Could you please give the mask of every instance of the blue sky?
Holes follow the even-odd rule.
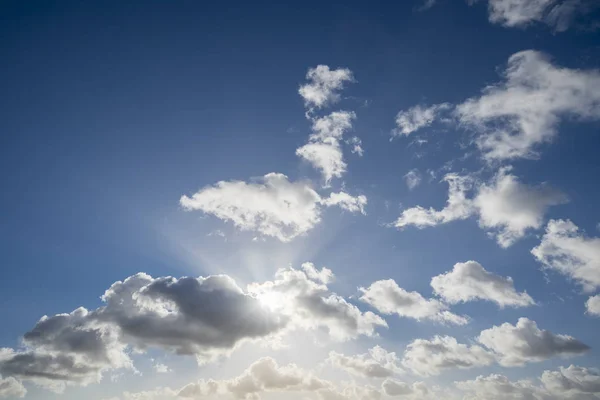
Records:
[[[197,398],[256,398],[373,399],[386,398],[527,399],[594,399],[600,397],[598,342],[600,300],[599,161],[600,95],[599,8],[594,0],[502,0],[411,2],[231,2],[226,5],[187,1],[110,2],[6,2],[0,15],[1,74],[0,173],[2,178],[0,240],[3,258],[0,286],[0,398],[130,400]],[[122,284],[132,289],[119,293],[112,285],[143,272]]]

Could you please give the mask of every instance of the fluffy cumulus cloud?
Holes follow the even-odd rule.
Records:
[[[587,345],[568,335],[558,334],[539,329],[536,323],[526,318],[520,318],[516,325],[505,323],[482,331],[476,339],[478,343],[470,344],[461,344],[452,336],[436,336],[430,340],[424,339],[416,339],[408,345],[402,359],[402,366],[418,375],[425,376],[437,375],[446,370],[457,369],[467,369],[492,365],[497,362],[504,367],[521,366],[527,363],[543,361],[553,357],[569,357],[583,354],[591,349]]]
[[[402,368],[398,365],[400,361],[394,352],[389,352],[378,345],[368,350],[368,353],[351,356],[347,356],[333,351],[329,353],[327,362],[336,367],[357,376],[367,378],[386,378],[403,372]]]
[[[354,213],[359,212],[362,214],[366,214],[364,209],[367,203],[367,197],[363,195],[359,195],[355,197],[348,194],[344,192],[335,192],[330,194],[328,198],[323,199],[321,203],[327,206],[338,206],[344,210]]]
[[[285,316],[278,315],[263,307],[259,300],[244,291],[228,275],[217,275],[196,278],[192,277],[175,278],[169,277],[153,278],[145,274],[137,274],[123,281],[114,283],[105,293],[102,298],[106,305],[95,312],[97,320],[115,325],[119,328],[124,341],[139,350],[155,347],[181,354],[196,356],[201,363],[221,354],[226,354],[242,341],[263,338],[279,331],[287,324]]]
[[[261,393],[274,392],[282,393],[287,392],[314,392],[331,387],[331,383],[318,378],[294,364],[280,366],[274,359],[267,357],[258,360],[248,367],[241,375],[232,379],[216,381],[212,380],[189,384],[178,391],[179,398],[206,398],[212,396],[222,397],[226,396],[238,399],[258,399]]]
[[[518,178],[510,173],[510,168],[501,168],[488,183],[476,183],[473,177],[453,174],[447,174],[443,180],[449,184],[448,200],[445,207],[440,210],[418,206],[406,209],[394,223],[395,227],[402,228],[411,225],[421,228],[439,225],[453,221],[466,219],[472,216],[477,216],[479,225],[495,238],[500,246],[508,247],[521,238],[531,229],[539,229],[543,225],[545,213],[550,206],[562,204],[567,201],[566,196],[559,191],[547,185],[530,185],[520,182]],[[471,191],[475,192],[469,195]]]
[[[234,181],[220,181],[216,185],[203,188],[190,197],[185,195],[181,197],[180,203],[185,210],[198,210],[215,216],[220,219],[231,222],[240,230],[252,231],[287,242],[307,232],[320,222],[322,205],[339,205],[349,211],[361,211],[367,200],[365,196],[353,197],[343,192],[332,195],[335,200],[330,198],[323,200],[308,182],[301,181],[291,182],[286,175],[275,173],[270,173],[252,182]]]
[[[304,100],[307,107],[313,107],[320,108],[339,101],[340,96],[338,91],[343,89],[345,83],[354,81],[352,73],[349,69],[342,68],[332,70],[326,65],[318,65],[317,67],[309,69],[306,76],[307,81],[309,82],[299,87],[299,93]]]
[[[515,175],[510,174],[508,168],[502,168],[490,183],[481,185],[474,200],[474,204],[479,214],[479,223],[483,228],[493,230],[493,234],[502,247],[508,247],[524,235],[528,229],[538,229],[542,227],[545,213],[550,206],[562,204],[567,201],[566,196],[557,190],[546,185],[531,186],[521,183]]]
[[[408,172],[408,173],[404,175],[405,182],[409,190],[413,190],[415,188],[420,184],[422,179],[421,175],[417,169],[413,169]]]
[[[0,398],[23,398],[27,393],[27,391],[21,382],[14,378],[10,377],[3,379],[0,375]]]
[[[591,238],[586,236],[569,220],[552,220],[547,224],[546,231],[539,245],[531,250],[534,257],[547,268],[554,270],[572,279],[583,286],[584,290],[591,291],[600,287],[600,238]]]
[[[421,228],[434,226],[470,217],[473,213],[473,208],[472,201],[467,198],[467,193],[473,183],[471,177],[454,174],[447,174],[443,179],[449,186],[447,203],[443,209],[439,210],[432,208],[426,208],[419,206],[414,207],[404,210],[399,218],[394,222],[394,226],[398,228],[403,228],[412,225]]]
[[[541,380],[545,388],[551,393],[556,394],[557,398],[577,399],[582,398],[588,398],[592,399],[597,398],[600,393],[600,374],[598,370],[572,365],[566,368],[562,367],[557,371],[545,371],[542,376]],[[585,397],[584,395],[598,395]]]
[[[505,376],[497,374],[486,376],[479,376],[474,380],[455,382],[455,386],[465,394],[465,398],[471,400],[563,400],[567,399],[576,400],[587,400],[598,399],[600,394],[600,377],[597,370],[572,365],[566,368],[561,366],[558,371],[544,371],[538,382],[528,380],[512,381]]]
[[[556,31],[564,31],[570,28],[579,17],[589,13],[598,7],[598,3],[592,0],[488,0],[489,18],[490,22],[508,27],[514,27],[523,28],[535,23],[543,23],[548,25]],[[479,0],[468,0],[469,3],[475,3]]]
[[[600,295],[594,295],[596,296],[591,296],[586,302],[586,310],[588,314],[595,316],[600,316]]]
[[[311,330],[326,331],[330,337],[339,340],[347,340],[361,335],[372,336],[376,335],[376,327],[387,327],[386,322],[379,316],[369,311],[364,313],[357,307],[335,293],[331,293],[324,282],[329,282],[333,277],[330,272],[323,273],[315,270],[313,264],[304,264],[302,270],[287,268],[278,270],[274,280],[250,285],[249,289],[252,294],[268,308],[289,319],[292,326]]]
[[[466,261],[468,262],[455,264],[452,271],[433,277],[431,281],[431,285],[434,290],[435,294],[441,297],[447,302],[452,304],[477,300],[483,300],[495,302],[502,308],[507,306],[512,307],[522,307],[535,304],[532,298],[525,292],[519,292],[515,289],[513,280],[509,277],[504,277],[496,275],[484,269],[482,265],[475,261]]]
[[[79,385],[83,386],[100,381],[103,371],[122,368],[133,369],[132,361],[124,351],[126,347],[119,341],[118,330],[114,326],[103,324],[96,320],[95,315],[84,308],[79,308],[69,314],[59,314],[51,317],[45,316],[40,319],[33,329],[23,335],[24,349],[17,351],[10,349],[0,349],[0,374],[32,382],[58,393],[62,393],[67,385]]]
[[[382,385],[383,392],[388,396],[393,397],[407,398],[422,399],[427,398],[429,391],[425,384],[422,382],[417,382],[410,384],[392,379],[386,379]]]
[[[316,378],[312,373],[301,368],[295,364],[279,365],[273,358],[265,357],[254,362],[238,376],[230,379],[213,380],[213,379],[196,381],[178,389],[166,388],[161,388],[134,393],[126,392],[119,398],[110,400],[171,400],[194,399],[242,399],[255,400],[261,398],[261,394],[272,393],[286,393],[295,392],[316,394],[324,390],[331,390],[333,383]]]
[[[569,69],[554,65],[546,55],[536,51],[529,50],[514,54],[509,59],[503,82],[485,88],[481,96],[472,98],[457,106],[455,112],[458,119],[463,126],[471,127],[477,134],[476,143],[488,160],[502,160],[526,157],[537,157],[538,145],[552,141],[557,133],[557,128],[562,118],[573,117],[582,120],[596,120],[600,118],[600,72],[593,70],[583,70]]]
[[[540,399],[535,395],[542,394],[541,389],[536,387],[531,381],[525,380],[514,382],[510,381],[505,375],[493,374],[488,376],[479,376],[474,380],[455,382],[456,387],[467,395],[465,398],[472,400],[486,400],[490,399],[499,400],[531,400]]]
[[[419,130],[430,126],[442,112],[447,110],[451,107],[449,103],[444,103],[427,107],[419,105],[410,108],[399,112],[396,117],[396,123],[397,127],[392,131],[392,137],[403,136],[407,136]]]
[[[520,318],[515,326],[507,323],[482,331],[478,337],[478,341],[496,353],[501,364],[505,366],[516,366],[531,362],[539,362],[556,356],[567,357],[585,354],[590,348],[585,344],[570,336],[561,334],[555,334],[549,331],[539,329],[535,321],[524,318]]]
[[[409,292],[399,287],[395,281],[390,279],[373,282],[368,288],[360,288],[361,295],[360,300],[370,305],[385,315],[396,314],[401,317],[412,318],[418,320],[431,320],[436,322],[463,325],[469,323],[466,317],[457,315],[448,311],[448,306],[436,299],[426,299],[418,292]]]
[[[309,142],[296,150],[296,154],[310,163],[313,167],[321,172],[326,185],[330,183],[333,178],[340,178],[346,171],[347,164],[344,162],[341,144],[344,133],[352,128],[352,120],[356,118],[355,113],[346,111],[337,111],[323,117],[317,118],[308,117],[312,120],[312,128],[313,132],[309,137]],[[353,146],[351,151],[356,152],[362,155],[363,152],[359,138],[353,137],[350,141]]]
[[[14,387],[13,379],[28,381],[60,393],[68,385],[86,385],[100,381],[104,372],[119,369],[135,370],[128,354],[131,350],[141,352],[153,348],[182,355],[195,356],[200,364],[228,354],[241,344],[250,341],[269,343],[293,329],[319,330],[335,340],[345,340],[361,335],[374,336],[376,327],[387,327],[383,319],[371,312],[363,312],[340,296],[333,293],[325,285],[333,279],[333,273],[326,268],[318,269],[311,263],[304,263],[301,270],[290,268],[279,270],[274,281],[250,284],[247,292],[239,287],[233,279],[226,275],[215,275],[206,277],[156,278],[140,273],[113,284],[101,297],[105,304],[92,312],[80,307],[71,313],[42,318],[23,338],[23,350],[0,349],[0,374],[5,377],[5,387]]]
[[[491,352],[476,344],[470,345],[458,343],[455,338],[448,336],[435,336],[432,340],[420,339],[416,339],[408,345],[402,361],[402,365],[417,375],[426,376],[437,375],[446,370],[457,369],[468,369],[490,365],[495,361],[495,357]]]

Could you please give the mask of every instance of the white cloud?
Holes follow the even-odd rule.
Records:
[[[423,128],[430,126],[436,119],[441,112],[448,110],[451,106],[447,103],[443,103],[427,107],[417,105],[410,108],[399,112],[396,117],[396,123],[397,127],[392,132],[392,137],[403,136],[407,136]]]
[[[494,302],[502,308],[506,306],[513,307],[522,307],[535,304],[532,298],[525,292],[520,293],[515,290],[512,278],[499,276],[492,273],[484,269],[482,265],[474,261],[466,261],[468,262],[455,264],[453,270],[446,273],[433,277],[431,281],[431,285],[435,293],[449,303],[454,304],[461,302],[466,302],[476,300],[485,300]]]
[[[357,154],[361,157],[364,155],[364,150],[362,147],[362,143],[361,139],[355,136],[346,141],[346,143],[353,146],[350,153]]]
[[[484,229],[491,230],[490,235],[496,238],[497,242],[503,247],[508,247],[526,234],[529,229],[539,229],[543,223],[545,214],[549,206],[561,204],[567,201],[566,195],[546,185],[531,186],[522,183],[513,175],[509,173],[510,168],[501,168],[489,183],[475,185],[472,177],[453,174],[447,174],[444,179],[449,185],[449,193],[446,205],[442,210],[428,209],[418,206],[404,210],[394,224],[399,229],[411,225],[421,228],[439,225],[453,221],[466,219],[472,216],[478,216],[479,225]],[[472,197],[467,196],[468,192],[474,185],[477,193]]]
[[[288,318],[291,326],[304,329],[326,331],[331,338],[338,340],[349,340],[360,335],[375,336],[377,327],[387,327],[386,322],[379,316],[371,312],[363,312],[340,296],[329,291],[323,281],[332,281],[333,275],[329,272],[316,271],[306,264],[303,271],[291,268],[279,269],[275,276],[275,280],[249,285],[249,291],[273,311]]]
[[[561,367],[556,371],[544,371],[539,380],[541,384],[537,384],[530,380],[510,381],[506,376],[495,374],[487,376],[479,376],[474,380],[455,382],[455,386],[467,395],[464,399],[475,400],[562,400],[568,399],[575,400],[588,400],[597,399],[600,392],[600,377],[597,371],[572,365],[567,368]]]
[[[531,381],[525,380],[515,382],[511,382],[506,376],[495,374],[487,376],[478,376],[475,380],[455,382],[455,386],[460,390],[468,394],[468,400],[487,400],[491,399],[498,400],[531,400],[540,399],[536,395],[541,393],[541,389],[535,386]]]
[[[527,229],[539,229],[543,225],[545,212],[550,206],[562,204],[567,201],[566,195],[546,185],[530,186],[522,183],[513,175],[509,173],[510,169],[502,167],[490,184],[484,184],[479,187],[478,193],[474,200],[474,204],[479,213],[479,223],[483,228],[497,230],[494,234],[499,244],[506,248],[525,235]]]
[[[546,232],[542,238],[541,243],[531,251],[535,258],[547,268],[555,270],[581,284],[586,291],[591,291],[600,287],[600,238],[589,238],[579,231],[578,227],[569,220],[550,220],[546,228]]]
[[[12,377],[4,378],[0,377],[0,398],[23,398],[27,393],[27,391],[21,382]]]
[[[299,87],[299,93],[303,98],[307,107],[315,107],[319,108],[338,102],[340,97],[338,91],[343,89],[345,83],[354,81],[352,73],[349,69],[342,68],[332,70],[326,65],[319,65],[315,68],[310,68],[305,78],[310,82]]]
[[[366,214],[364,208],[367,203],[367,199],[365,195],[360,195],[355,197],[348,194],[344,192],[335,192],[330,194],[328,198],[323,199],[321,203],[327,206],[338,206],[343,209],[350,212],[354,213],[359,212],[364,215]]]
[[[321,172],[325,181],[327,187],[333,178],[340,178],[346,171],[347,164],[343,160],[343,154],[338,142],[333,139],[330,143],[316,142],[311,142],[297,149],[296,154],[310,163]]]
[[[502,160],[526,157],[538,157],[537,149],[540,144],[551,142],[557,133],[557,128],[562,118],[571,117],[581,120],[600,120],[600,72],[593,70],[579,70],[560,67],[553,64],[545,54],[531,50],[514,53],[509,59],[503,82],[485,88],[481,96],[472,98],[456,107],[455,113],[462,125],[473,129],[479,134],[475,142],[488,160]]]
[[[310,262],[306,262],[301,265],[302,269],[308,278],[311,280],[323,283],[324,284],[328,284],[334,280],[334,276],[333,272],[329,269],[324,267],[320,270],[316,268],[314,264]]]
[[[182,207],[188,211],[197,210],[213,215],[225,221],[231,221],[238,229],[257,232],[263,235],[274,237],[284,242],[288,242],[298,236],[306,233],[321,221],[321,205],[329,206],[337,205],[348,211],[355,212],[359,211],[364,213],[364,206],[367,200],[365,196],[353,197],[343,192],[331,194],[329,198],[324,199],[305,181],[290,182],[284,174],[270,173],[261,178],[249,183],[241,181],[220,181],[216,185],[205,187],[190,197],[183,195],[180,200]]]
[[[325,185],[329,185],[330,181],[334,178],[340,178],[346,171],[347,164],[343,161],[343,155],[340,143],[345,132],[352,128],[352,120],[356,118],[355,112],[339,111],[320,118],[311,118],[312,122],[312,133],[309,138],[309,142],[296,150],[296,155],[304,159],[313,165],[313,167],[321,172],[325,181]],[[362,149],[360,146],[360,139],[353,138],[359,140],[355,145],[355,150],[362,153]]]
[[[406,174],[404,176],[405,181],[407,186],[409,190],[413,190],[415,188],[420,184],[422,179],[421,175],[417,169],[412,169]]]
[[[362,294],[360,300],[372,306],[380,312],[387,315],[396,314],[401,317],[412,318],[418,320],[431,320],[436,322],[463,325],[468,323],[468,319],[450,312],[447,305],[435,299],[425,299],[422,295],[417,292],[409,292],[399,287],[393,279],[376,281],[367,288],[358,288]]]
[[[394,352],[389,352],[379,346],[376,346],[370,349],[368,353],[351,356],[347,356],[334,351],[330,352],[327,361],[332,365],[354,375],[366,378],[386,378],[404,372],[399,365],[399,360]]]
[[[215,216],[220,219],[233,222],[236,227],[242,230],[255,231],[267,236],[271,236],[286,242],[312,229],[320,220],[320,213],[319,206],[320,196],[305,182],[290,182],[284,174],[270,173],[255,182],[248,183],[241,181],[220,181],[216,185],[203,188],[190,197],[183,195],[180,200],[181,205],[187,210],[199,210]]]
[[[490,365],[495,361],[494,355],[480,346],[474,344],[470,346],[458,343],[455,338],[448,336],[435,336],[432,340],[420,339],[416,339],[408,345],[403,358],[402,365],[416,374],[423,376],[428,376],[437,375],[444,370],[453,369],[467,369]]]
[[[473,213],[473,206],[471,201],[466,197],[466,193],[471,187],[473,180],[469,177],[460,176],[456,174],[447,174],[442,181],[448,182],[449,188],[448,199],[445,207],[439,211],[432,208],[426,209],[420,206],[418,206],[404,210],[399,218],[395,221],[394,226],[398,228],[402,228],[411,225],[421,228],[428,227],[470,217]]]
[[[592,296],[587,300],[585,304],[587,313],[594,316],[600,316],[600,295],[595,295],[597,296]]]
[[[572,365],[567,368],[562,367],[557,371],[544,371],[541,380],[547,390],[556,395],[558,398],[581,399],[584,394],[593,394],[600,395],[600,373],[595,369],[591,369]],[[584,397],[592,399],[598,397]]]
[[[540,330],[535,322],[525,318],[520,318],[515,326],[505,323],[499,326],[494,326],[481,332],[478,338],[479,342],[495,352],[498,356],[500,364],[504,366],[516,366],[531,362],[539,362],[555,356],[568,357],[582,354],[591,349],[587,345],[568,335],[556,334],[546,330]]]
[[[561,32],[570,28],[578,17],[587,14],[599,6],[594,0],[488,0],[489,18],[490,22],[512,28],[513,27],[523,28],[535,23],[545,23],[556,31]],[[478,0],[468,0],[469,3],[474,3]]]
[[[386,395],[391,397],[414,398],[415,400],[427,398],[429,391],[425,384],[422,382],[417,382],[410,384],[392,379],[388,378],[383,382],[382,387],[383,391]]]
[[[310,372],[303,369],[294,364],[280,366],[275,360],[269,357],[264,357],[254,362],[236,378],[217,380],[209,379],[191,383],[179,389],[162,388],[134,393],[126,392],[122,395],[124,400],[162,400],[195,399],[238,399],[259,400],[262,393],[276,393],[297,392],[316,393],[324,389],[329,389],[334,385],[330,382],[322,380],[316,377]]]
[[[332,139],[341,140],[345,132],[352,129],[352,121],[357,118],[355,112],[343,111],[337,111],[323,117],[312,119],[312,128],[313,134],[310,135],[309,140],[316,142],[326,142]]]
[[[166,365],[158,362],[154,364],[153,365],[153,369],[158,373],[168,373],[173,371]]]

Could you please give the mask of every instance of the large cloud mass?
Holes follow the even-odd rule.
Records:
[[[274,281],[250,284],[247,291],[240,288],[232,278],[226,275],[215,275],[206,277],[156,278],[140,273],[113,284],[102,296],[103,306],[91,312],[81,307],[71,313],[42,318],[23,338],[24,349],[17,351],[10,349],[0,349],[0,373],[5,377],[29,381],[57,392],[63,391],[66,385],[87,385],[101,380],[104,372],[117,369],[135,370],[127,350],[145,351],[150,348],[196,357],[200,364],[229,353],[244,342],[279,340],[286,333],[294,329],[317,330],[333,340],[346,340],[360,335],[375,336],[375,328],[388,326],[382,318],[371,312],[363,312],[342,297],[330,291],[326,284],[333,279],[333,273],[326,268],[318,269],[311,263],[304,263],[301,270],[289,268],[279,270]],[[12,385],[12,379],[3,384]]]

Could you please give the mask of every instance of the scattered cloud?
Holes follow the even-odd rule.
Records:
[[[349,69],[343,68],[331,70],[327,65],[319,65],[315,68],[310,68],[305,78],[310,82],[299,87],[299,93],[304,100],[307,107],[313,107],[320,108],[337,102],[340,98],[338,91],[341,90],[346,82],[354,82],[353,74]]]
[[[468,262],[455,264],[452,271],[433,277],[431,281],[431,285],[435,294],[439,296],[445,301],[452,304],[477,300],[482,300],[495,302],[499,307],[503,308],[507,306],[512,307],[523,307],[535,304],[534,300],[525,292],[520,293],[516,291],[512,278],[499,276],[492,273],[484,269],[482,265],[475,261],[466,261]]]
[[[340,143],[343,137],[344,133],[352,128],[352,122],[356,117],[355,112],[341,111],[337,111],[323,117],[315,118],[309,116],[312,122],[312,129],[313,133],[309,136],[309,142],[296,150],[296,155],[304,159],[313,165],[313,167],[321,172],[325,181],[325,185],[329,185],[333,178],[340,178],[346,171],[347,164],[343,161],[343,154]],[[354,150],[362,154],[362,150],[359,138],[354,137]]]
[[[326,206],[338,206],[344,210],[354,213],[360,212],[361,214],[366,215],[366,213],[364,209],[367,203],[367,199],[365,195],[360,195],[355,197],[348,194],[344,192],[335,192],[330,194],[328,198],[322,200],[322,204]]]
[[[389,315],[396,314],[401,317],[412,318],[418,320],[429,320],[441,323],[446,323],[460,325],[468,324],[468,320],[466,317],[457,315],[448,311],[448,306],[436,299],[425,299],[422,295],[417,292],[409,292],[399,287],[393,279],[376,281],[367,288],[358,288],[362,294],[360,300],[370,305],[383,314]]]
[[[442,371],[452,369],[467,369],[490,365],[495,361],[495,356],[490,352],[482,347],[475,344],[471,345],[459,344],[455,338],[448,336],[435,336],[432,340],[420,339],[416,339],[408,345],[402,361],[402,365],[416,374],[422,376],[431,376],[440,374]]]
[[[474,204],[479,213],[479,224],[485,229],[491,229],[499,244],[503,247],[508,247],[525,235],[528,229],[538,229],[542,227],[545,213],[550,206],[563,204],[568,201],[567,197],[559,191],[545,184],[534,186],[523,184],[513,175],[509,173],[510,169],[502,167],[490,184],[484,184],[479,187],[477,195],[474,200]]]
[[[599,6],[594,0],[529,0],[525,1],[515,0],[488,0],[489,21],[493,23],[501,25],[508,28],[524,28],[536,23],[543,23],[551,27],[554,31],[559,32],[566,31],[576,22],[578,18],[591,12]],[[468,0],[468,3],[475,3],[479,0]]]
[[[346,143],[352,146],[351,153],[356,154],[361,157],[364,155],[364,150],[362,147],[362,140],[355,136],[346,141]]]
[[[589,297],[585,304],[587,313],[594,316],[600,316],[600,295],[597,295]]]
[[[474,380],[455,382],[455,386],[461,391],[465,393],[470,400],[486,400],[490,399],[507,400],[588,400],[597,399],[600,392],[600,377],[597,370],[572,365],[566,368],[561,366],[557,371],[544,371],[537,384],[530,380],[511,381],[505,376],[497,374],[486,376],[479,376]]]
[[[448,103],[443,103],[441,104],[433,105],[428,107],[417,105],[410,108],[399,112],[396,117],[396,123],[397,127],[392,131],[392,137],[407,136],[421,129],[429,126],[436,120],[440,113],[450,109],[451,105]]]
[[[352,356],[346,356],[334,351],[330,352],[327,362],[336,367],[357,376],[367,378],[387,378],[404,372],[399,365],[399,360],[394,352],[389,352],[379,346],[376,346],[368,350],[369,353]]]
[[[412,169],[406,174],[404,176],[405,181],[407,186],[409,190],[412,190],[418,186],[421,182],[422,178],[420,172],[416,169]]]
[[[443,181],[448,183],[449,187],[448,198],[446,205],[442,210],[428,209],[418,206],[404,210],[399,218],[395,221],[394,226],[398,228],[402,228],[413,225],[419,228],[429,227],[450,222],[456,220],[465,219],[469,217],[473,214],[473,207],[472,203],[466,196],[467,191],[471,188],[473,182],[471,178],[467,176],[462,176],[455,174],[448,174],[444,177]]]
[[[589,292],[600,287],[600,238],[589,238],[579,231],[578,227],[569,220],[549,220],[540,244],[531,251],[535,258],[547,268],[554,270],[574,280],[583,286],[584,290]]]
[[[570,69],[554,65],[546,54],[536,51],[528,50],[513,54],[509,59],[503,82],[486,87],[481,96],[472,98],[457,106],[454,112],[461,125],[472,128],[477,133],[476,144],[488,160],[508,160],[518,158],[537,158],[539,145],[552,141],[557,134],[557,128],[562,118],[571,117],[581,120],[600,120],[600,72],[596,70],[582,70]],[[515,2],[510,3],[526,4],[532,2]]]
[[[288,242],[298,236],[306,233],[321,221],[321,205],[338,205],[347,211],[356,212],[363,212],[367,201],[366,197],[362,195],[355,198],[343,192],[331,194],[329,198],[323,200],[307,181],[290,182],[284,174],[270,173],[250,183],[239,181],[220,181],[216,185],[203,188],[190,197],[185,195],[181,197],[180,203],[184,209],[189,211],[198,210],[216,217],[225,221],[231,221],[240,230],[257,232],[263,235],[276,238],[284,242]]]
[[[544,184],[533,186],[521,183],[518,178],[510,173],[510,168],[501,168],[490,182],[477,185],[471,176],[460,176],[456,174],[447,174],[443,180],[449,184],[448,200],[445,207],[439,211],[432,208],[426,209],[420,206],[405,209],[394,224],[398,229],[411,225],[421,228],[439,225],[453,221],[466,219],[472,216],[477,216],[479,224],[483,229],[488,230],[490,235],[496,238],[499,245],[505,248],[511,245],[526,234],[529,229],[540,229],[544,221],[544,215],[549,207],[567,202],[567,197],[559,191]],[[473,187],[477,188],[472,198],[468,197],[468,193]]]
[[[164,373],[168,373],[172,372],[172,371],[167,365],[157,362],[153,364],[153,368],[155,372],[163,374]]]
[[[583,394],[600,394],[600,375],[599,370],[571,365],[567,368],[562,367],[557,371],[546,371],[542,374],[541,381],[550,393],[556,394],[557,398],[578,399],[583,398]],[[594,398],[592,397],[584,397],[587,398]]]
[[[417,11],[424,11],[429,9],[433,7],[437,2],[437,0],[422,0],[422,1],[421,5],[417,7]]]
[[[520,318],[515,326],[505,323],[499,326],[495,326],[481,332],[478,338],[479,342],[498,354],[500,364],[504,366],[518,366],[530,362],[539,362],[557,356],[566,357],[584,354],[591,348],[587,345],[568,335],[556,334],[546,330],[539,329],[535,321],[531,321],[527,318]]]
[[[420,399],[429,398],[429,391],[426,385],[422,382],[417,382],[410,384],[404,382],[398,381],[394,379],[388,378],[383,382],[382,387],[384,393],[388,396],[392,397],[396,397]]]

